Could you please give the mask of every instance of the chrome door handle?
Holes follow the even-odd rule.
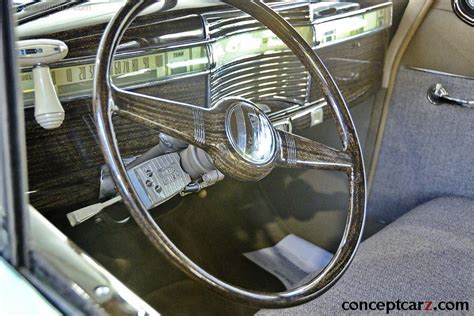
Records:
[[[427,97],[430,102],[435,105],[448,104],[464,107],[470,108],[474,108],[474,100],[472,101],[464,100],[452,97],[443,86],[443,85],[439,83],[430,87],[428,91]]]

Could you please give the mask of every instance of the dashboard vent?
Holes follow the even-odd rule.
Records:
[[[253,52],[236,60],[232,60],[219,64],[210,73],[210,94],[209,98],[210,106],[214,105],[225,97],[243,97],[250,100],[266,99],[277,96],[303,102],[307,101],[310,78],[304,67],[294,54],[286,48],[277,50],[273,52],[257,53]],[[209,38],[221,41],[233,35],[266,29],[261,24],[242,12],[233,10],[234,11],[218,12],[204,16]],[[288,20],[293,26],[310,26],[312,19],[308,3],[297,3],[275,4],[272,7]]]

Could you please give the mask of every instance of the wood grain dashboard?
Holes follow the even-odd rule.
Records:
[[[34,120],[34,108],[25,108],[30,195],[30,203],[43,212],[67,212],[97,202],[99,196],[100,172],[104,163],[96,135],[92,109],[91,99],[87,97],[62,102],[66,113],[66,118],[62,127],[48,131],[41,128]],[[385,29],[375,32],[371,32],[316,49],[337,82],[350,106],[357,105],[371,96],[379,89],[382,75],[385,51],[388,43],[389,29]],[[209,91],[213,91],[215,71],[208,71],[137,88],[138,92],[202,106],[208,106],[213,102]],[[124,157],[132,157],[141,155],[159,142],[159,132],[115,117],[116,134]],[[91,35],[80,41],[79,37],[71,37],[71,33],[63,34],[54,34],[54,38],[61,38],[75,47],[81,47],[80,53],[75,53],[74,57],[78,57],[82,54],[89,55],[96,47],[101,28],[92,29]],[[312,81],[303,97],[307,103],[320,103],[324,106],[321,93]],[[150,20],[143,19],[143,34],[152,33]],[[305,116],[295,124],[295,129],[306,128]],[[194,24],[181,27],[185,29],[196,28]],[[329,111],[325,110],[325,119],[330,119]],[[307,75],[303,72],[300,79],[307,80]],[[251,96],[257,92],[250,89]]]

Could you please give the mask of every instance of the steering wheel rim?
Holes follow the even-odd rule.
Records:
[[[280,308],[298,305],[308,301],[324,293],[340,278],[351,262],[360,242],[365,221],[366,203],[366,184],[363,160],[357,134],[347,106],[342,95],[335,82],[322,62],[315,52],[286,20],[262,2],[257,0],[243,1],[233,0],[222,1],[250,15],[265,25],[286,44],[301,61],[313,78],[316,78],[332,111],[343,146],[343,151],[351,160],[350,168],[331,168],[331,164],[324,165],[322,169],[345,171],[348,176],[350,184],[349,209],[344,233],[339,247],[333,258],[323,271],[300,286],[283,292],[271,293],[248,290],[235,286],[217,278],[207,272],[182,253],[166,235],[141,203],[130,182],[118,148],[112,121],[112,111],[115,107],[114,103],[118,89],[111,82],[110,69],[116,49],[125,31],[139,13],[157,1],[149,0],[127,1],[107,26],[99,46],[95,69],[93,102],[99,140],[104,157],[118,190],[136,222],[155,247],[160,251],[174,264],[190,277],[218,293],[232,300],[264,308]],[[281,148],[279,160],[289,164],[295,163],[294,167],[306,166],[296,164],[308,156],[305,147],[315,146],[322,151],[328,148],[314,142],[303,142],[290,136],[278,132]],[[268,174],[275,165],[256,166],[253,178],[240,180],[258,180]],[[214,152],[214,157],[218,157],[217,148],[211,147],[206,149]],[[228,165],[217,164],[218,169],[228,167]],[[196,108],[192,108],[194,117],[196,123]],[[145,103],[154,98],[141,98]],[[170,106],[182,105],[176,102]],[[168,109],[164,103],[164,111]]]

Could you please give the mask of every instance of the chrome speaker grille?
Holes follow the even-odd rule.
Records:
[[[248,15],[238,10],[228,10],[230,11],[208,13],[204,16],[207,27],[209,38],[218,38],[263,28],[263,25]],[[291,4],[285,3],[277,3],[271,4],[272,8],[275,10],[294,26],[303,25],[308,25],[312,20],[309,5],[306,1],[299,1]]]
[[[227,97],[241,97],[254,101],[261,99],[267,99],[277,96],[304,102],[308,101],[310,78],[308,73],[297,57],[288,49],[268,53],[254,54],[217,66],[210,72],[209,89],[209,102],[211,107],[221,100]],[[214,13],[205,17],[209,38],[218,40],[236,34],[264,29],[260,23],[238,11]],[[286,18],[293,26],[309,26],[312,20],[308,3],[304,2],[289,4],[273,4],[273,8]]]
[[[250,100],[264,99],[279,96],[303,101],[307,98],[309,78],[308,74],[304,67],[296,57],[290,52],[281,52],[264,55],[251,57],[239,60],[223,66],[211,73],[210,80],[210,97],[211,105],[226,97],[233,96],[243,97]]]

